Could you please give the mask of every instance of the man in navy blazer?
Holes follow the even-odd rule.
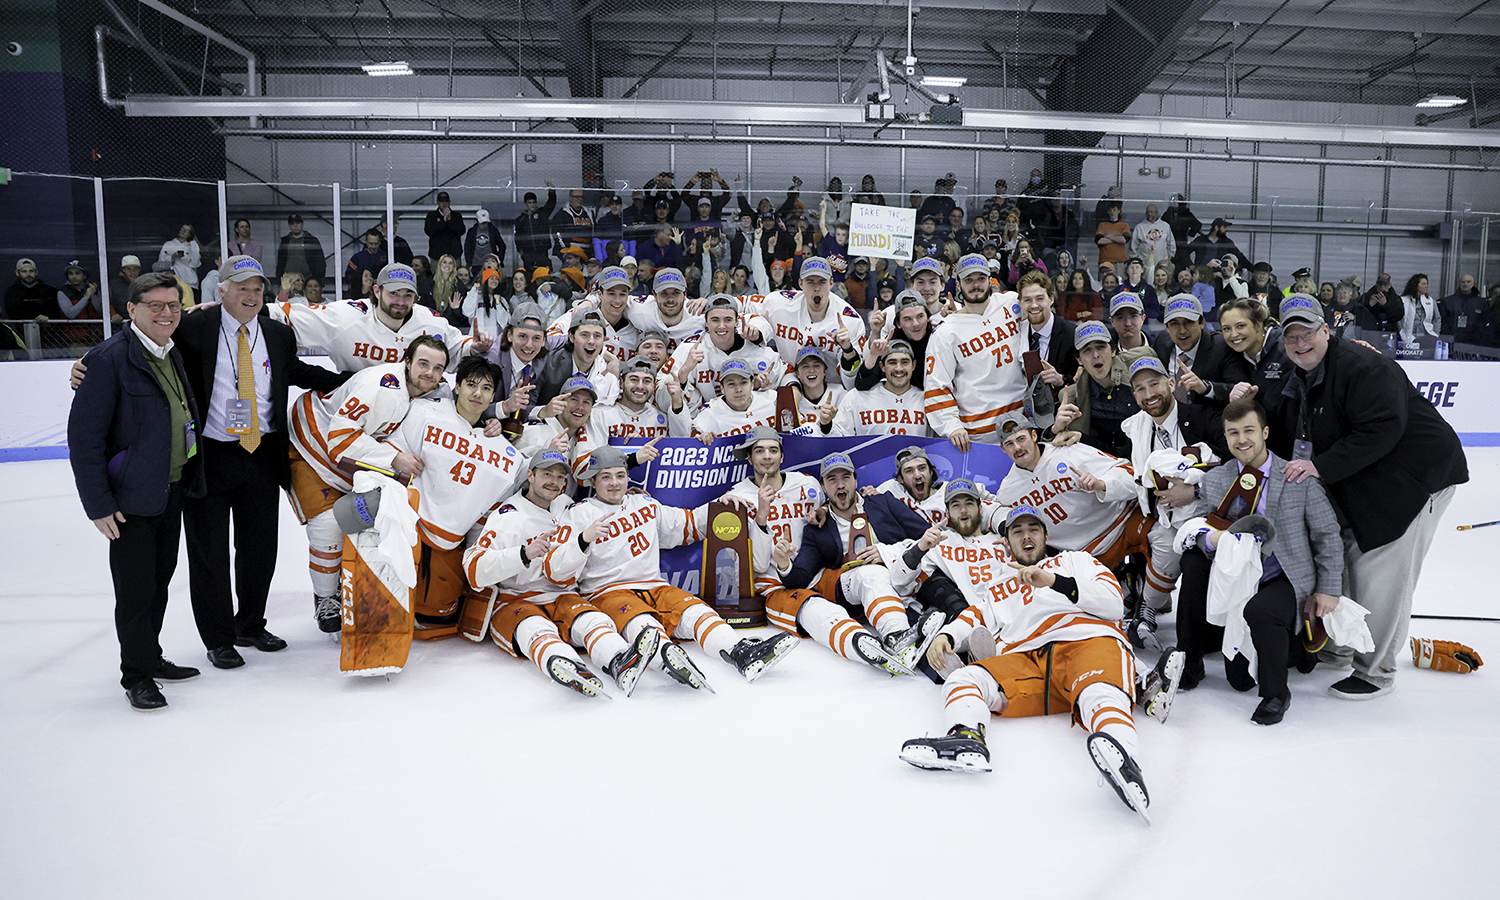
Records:
[[[182,290],[172,273],[151,273],[133,281],[126,304],[129,324],[88,354],[95,372],[74,396],[68,420],[69,455],[77,489],[87,516],[110,541],[109,556],[115,594],[115,620],[121,658],[121,682],[133,707],[144,712],[168,706],[156,682],[196,678],[199,670],[165,661],[159,641],[170,581],[178,558],[184,500],[203,494],[200,408],[172,339],[181,317]]]
[[[852,460],[844,453],[832,453],[820,462],[820,475],[827,501],[822,522],[811,523],[803,530],[802,543],[787,572],[781,573],[783,586],[790,589],[815,588],[823,596],[848,606],[862,607],[870,625],[894,655],[913,668],[946,620],[943,610],[927,609],[913,624],[892,582],[880,545],[892,545],[907,539],[919,540],[929,527],[927,521],[894,496],[884,492],[866,498],[860,494]],[[862,546],[865,522],[874,542]],[[848,546],[851,540],[856,544],[852,556]]]

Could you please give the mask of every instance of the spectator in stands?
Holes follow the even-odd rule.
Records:
[[[304,280],[303,289],[303,296],[308,305],[318,305],[333,301],[331,297],[324,297],[322,280],[314,277],[308,277]]]
[[[468,229],[464,238],[461,259],[471,272],[482,267],[486,257],[492,254],[496,255],[503,266],[506,247],[499,230],[491,221],[491,217],[488,209],[480,208],[476,213],[476,223]],[[542,230],[542,252],[545,258],[546,232]],[[534,194],[526,207],[528,212],[532,210],[535,200]],[[545,229],[545,223],[541,227]]]
[[[1031,214],[1032,230],[1041,247],[1049,251],[1054,251],[1072,242],[1078,234],[1077,221],[1071,210],[1065,207],[1060,196],[1055,192],[1049,191],[1046,196],[1033,205]]]
[[[684,201],[683,192],[674,189],[675,172],[661,172],[645,183],[647,206],[654,210],[649,221],[654,223],[669,222],[674,220]]]
[[[1077,269],[1067,274],[1067,286],[1059,296],[1059,316],[1065,320],[1073,322],[1092,321],[1100,321],[1104,319],[1104,300],[1092,289],[1087,272]],[[1070,377],[1074,373],[1064,373]]]
[[[861,180],[860,191],[854,198],[854,202],[864,204],[885,206],[886,202],[885,196],[877,192],[874,176],[866,173]]]
[[[230,256],[247,255],[252,257],[259,263],[263,263],[263,247],[261,242],[251,239],[251,224],[248,219],[240,218],[233,223],[234,238],[225,243]]]
[[[0,318],[19,321],[30,320],[43,325],[58,315],[57,296],[58,291],[40,279],[38,269],[34,261],[28,258],[21,258],[16,265],[16,281],[6,289],[4,300],[4,311]]]
[[[967,230],[965,226],[965,217],[963,209],[955,206],[948,213],[946,221],[939,223],[937,230],[945,239],[955,241],[962,246],[967,243]]]
[[[720,221],[724,211],[732,196],[729,185],[715,168],[705,172],[699,172],[687,182],[681,194],[684,202],[692,201],[695,210],[701,218],[701,204],[704,199],[709,201],[710,212],[708,218],[716,222]],[[721,191],[717,194],[712,193],[712,187],[716,182]]]
[[[1098,262],[1119,266],[1129,258],[1129,243],[1132,232],[1130,226],[1120,218],[1121,208],[1117,200],[1106,207],[1104,219],[1096,226],[1095,243],[1098,247]]]
[[[56,303],[62,319],[71,320],[62,326],[62,338],[72,345],[93,345],[103,339],[102,327],[96,323],[102,319],[98,283],[89,281],[89,274],[79,260],[72,260],[65,269],[65,282],[56,294]]]
[[[141,274],[141,263],[138,255],[128,254],[122,257],[119,272],[111,278],[109,288],[112,321],[118,323],[127,317],[126,304],[130,283]]]
[[[369,297],[369,288],[374,283],[373,275],[381,270],[389,261],[380,233],[372,229],[362,236],[362,247],[350,257],[346,270],[346,293],[353,298],[361,299]],[[363,277],[366,272],[371,274],[371,278],[367,280]]]
[[[1228,254],[1221,259],[1210,259],[1205,264],[1214,274],[1213,284],[1217,307],[1221,307],[1236,299],[1249,297],[1249,286],[1239,274],[1237,257],[1232,254]]]
[[[918,212],[919,218],[929,215],[933,216],[935,223],[947,222],[949,211],[956,205],[951,195],[953,188],[956,184],[956,177],[953,172],[935,180],[933,194],[924,200]]]
[[[160,251],[159,260],[169,263],[177,277],[190,287],[196,287],[199,281],[197,270],[201,263],[201,249],[191,224],[182,224],[175,238],[164,243]]]
[[[648,222],[654,217],[651,208],[647,206],[645,191],[636,190],[632,192],[631,205],[622,211],[622,219],[624,226],[628,229],[632,226],[644,222]]]
[[[115,588],[115,621],[121,656],[121,683],[133,708],[145,712],[168,705],[155,680],[175,681],[196,677],[200,671],[164,660],[159,640],[170,584],[179,557],[183,500],[204,495],[205,486],[200,451],[201,400],[193,395],[182,360],[172,341],[184,302],[176,276],[162,272],[137,279],[126,304],[133,326],[123,329],[88,355],[90,374],[75,392],[68,422],[70,461],[85,514],[109,541],[110,566]],[[179,251],[163,249],[168,261]]]
[[[1193,242],[1202,232],[1202,224],[1190,209],[1184,194],[1173,194],[1169,207],[1162,217],[1171,230],[1176,248],[1174,264],[1184,268],[1190,264],[1190,247]]]
[[[1250,267],[1250,262],[1227,235],[1228,230],[1233,224],[1220,216],[1214,219],[1207,234],[1200,234],[1189,246],[1194,264],[1205,264],[1214,259],[1220,259],[1229,253],[1234,256],[1238,268],[1242,269]]]
[[[1334,301],[1336,289],[1336,285],[1332,282],[1324,282],[1318,288],[1317,295],[1319,302],[1326,308],[1328,304]]]
[[[618,195],[611,193],[596,214],[594,232],[596,241],[618,242],[624,239],[624,225],[622,199]],[[606,249],[605,254],[609,255],[610,251]],[[610,265],[617,264],[611,260]]]
[[[274,300],[278,303],[288,302],[298,305],[308,305],[305,295],[305,278],[299,273],[289,272],[282,275],[280,279],[280,288]]]
[[[1253,264],[1249,295],[1266,306],[1272,318],[1278,318],[1280,305],[1284,295],[1280,288],[1274,283],[1273,268],[1269,262],[1263,261]]]
[[[1178,270],[1176,274],[1177,293],[1190,293],[1198,300],[1207,320],[1211,322],[1215,317],[1213,313],[1216,303],[1216,296],[1212,287],[1200,280],[1200,270],[1188,265]]]
[[[1392,285],[1391,275],[1382,272],[1378,277],[1375,285],[1360,298],[1360,304],[1366,311],[1367,317],[1360,327],[1384,333],[1399,333],[1404,317],[1404,305]]]
[[[462,302],[463,313],[470,320],[471,328],[491,334],[502,334],[510,322],[511,304],[507,297],[501,274],[497,269],[487,269],[482,272],[480,280],[474,285]]]
[[[696,211],[697,218],[681,231],[689,241],[699,238],[700,246],[709,233],[722,233],[722,222],[714,216],[713,201],[708,195],[697,198]]]
[[[1170,262],[1162,262],[1156,264],[1153,269],[1153,276],[1152,285],[1158,297],[1162,299],[1172,296],[1175,292],[1173,285],[1173,270]]]
[[[1177,251],[1176,239],[1169,225],[1160,219],[1158,206],[1153,203],[1146,206],[1146,218],[1136,224],[1131,234],[1130,247],[1131,255],[1143,258],[1149,268],[1155,268],[1159,263],[1170,262],[1175,258]]]
[[[288,233],[280,239],[276,268],[278,275],[288,272],[299,272],[307,278],[316,278],[321,284],[326,274],[326,263],[324,252],[318,239],[305,231],[302,215],[293,212],[287,217]]]
[[[457,258],[462,252],[466,229],[463,215],[451,208],[450,197],[448,191],[439,191],[436,198],[437,207],[426,214],[424,221],[424,231],[429,239],[429,247],[428,258],[439,260],[446,254]]]
[[[1008,270],[1007,284],[1014,285],[1018,283],[1021,277],[1027,273],[1034,270],[1049,274],[1046,265],[1035,257],[1030,240],[1022,238],[1018,242],[1012,255]],[[956,257],[952,262],[957,262]]]
[[[548,190],[547,203],[539,206],[537,195],[529,190],[523,196],[524,208],[514,220],[513,225],[517,251],[523,268],[530,269],[547,265],[550,236],[550,222],[556,202],[556,192],[551,181],[544,181]],[[471,239],[478,245],[477,226],[470,229],[470,238],[466,238],[465,247]],[[479,213],[487,225],[489,220],[488,211],[481,209]],[[498,240],[498,230],[492,228],[496,234],[492,240]],[[464,258],[472,259],[466,254]]]
[[[1403,314],[1400,332],[1403,343],[1418,343],[1424,338],[1434,339],[1452,331],[1442,321],[1438,302],[1428,293],[1429,281],[1425,274],[1420,273],[1410,276],[1402,296]]]
[[[1120,282],[1120,290],[1135,294],[1140,300],[1143,306],[1143,314],[1148,322],[1161,322],[1162,306],[1153,285],[1145,282],[1146,272],[1143,260],[1137,257],[1132,257],[1126,262],[1125,275]]]
[[[584,251],[585,257],[592,253],[593,225],[593,217],[584,204],[584,194],[582,189],[574,188],[569,191],[567,204],[554,215],[551,222],[552,230],[561,235],[565,246],[574,246]]]
[[[203,302],[211,302],[218,296],[219,270],[223,262],[223,257],[216,255],[213,262],[213,266],[203,276],[200,282],[198,293]],[[185,297],[187,291],[185,287]]]
[[[411,266],[416,277],[417,302],[429,308],[434,308],[433,285],[433,275],[430,261],[426,256],[418,255],[413,257]],[[497,332],[489,332],[493,334]]]
[[[399,236],[399,219],[394,225],[396,233],[393,243],[393,250],[387,250],[387,223],[383,219],[368,231],[379,238],[382,249],[392,254],[392,261],[410,267],[414,254],[409,244],[404,238]]]
[[[1358,334],[1361,307],[1354,302],[1355,296],[1354,290],[1350,285],[1342,284],[1335,286],[1327,283],[1332,289],[1332,296],[1328,304],[1323,304],[1324,318],[1329,327],[1331,335],[1336,338],[1356,338]]]
[[[373,303],[378,301],[374,291],[376,284],[378,271],[369,269],[362,269],[360,273],[360,282],[355,299],[362,300]]]
[[[1458,280],[1455,292],[1439,301],[1442,319],[1447,331],[1452,334],[1455,342],[1491,346],[1495,328],[1495,314],[1480,293],[1474,275],[1465,273]]]
[[[1119,277],[1111,270],[1101,268],[1100,289],[1099,293],[1102,300],[1106,305],[1110,303],[1115,295],[1121,291]]]
[[[1112,185],[1095,205],[1094,218],[1097,223],[1110,219],[1108,210],[1112,206],[1123,208],[1123,193],[1120,185]]]
[[[668,267],[682,269],[681,245],[682,233],[668,224],[657,225],[652,241],[638,248],[636,256],[639,264],[649,262],[653,269]]]

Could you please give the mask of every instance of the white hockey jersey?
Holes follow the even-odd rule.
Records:
[[[834,336],[841,325],[849,331],[855,351],[863,357],[866,343],[866,330],[863,319],[841,298],[832,295],[828,300],[828,310],[820,321],[813,323],[801,291],[775,291],[756,301],[746,301],[746,311],[764,318],[769,324],[779,355],[790,372],[795,362],[798,351],[805,346],[818,347],[830,373],[840,373],[840,377],[830,377],[830,383],[843,379],[845,386],[853,387],[852,376],[846,376],[841,367],[842,351]]]
[[[1079,550],[1094,554],[1106,551],[1123,532],[1126,521],[1136,508],[1136,488],[1133,471],[1126,461],[1080,443],[1063,448],[1041,443],[1042,452],[1034,470],[1030,472],[1013,465],[1000,484],[996,499],[1007,506],[1026,504],[1038,508],[1047,519],[1049,546],[1065,550]],[[1101,479],[1107,485],[1103,492],[1097,493],[1074,489],[1075,470],[1087,472]]]
[[[731,358],[743,360],[754,374],[766,374],[774,387],[786,370],[774,349],[737,338],[738,346],[727,352],[719,350],[707,335],[700,335],[682,342],[663,365],[659,373],[660,377],[672,377],[686,365],[688,355],[694,347],[702,346],[705,358],[691,371],[683,388],[689,408],[696,410],[722,395],[718,382],[720,370],[725,362]]]
[[[1039,649],[1052,642],[1082,640],[1095,637],[1108,637],[1130,647],[1117,623],[1124,613],[1121,589],[1109,570],[1087,553],[1066,551],[1040,561],[1039,568],[1073,579],[1078,587],[1078,602],[1051,588],[1033,588],[1020,582],[1012,568],[997,560],[993,565],[994,578],[983,585],[984,590],[977,592],[978,601],[940,631],[951,639],[956,650],[966,650],[975,628],[989,628],[1000,652],[1021,652]],[[1122,673],[1127,685],[1133,678],[1133,672]]]
[[[787,471],[782,473],[785,481],[767,512],[767,523],[764,532],[752,527],[752,544],[756,539],[756,535],[763,535],[770,545],[777,540],[787,540],[795,548],[800,548],[807,515],[823,503],[825,497],[818,481],[807,474]],[[760,547],[752,547],[755,565],[754,571],[756,590],[761,593],[781,587],[780,576],[772,564],[768,545],[763,554]],[[753,506],[759,506],[759,485],[748,477],[733,485],[729,493],[746,500]],[[751,516],[752,526],[756,517]]]
[[[630,321],[627,314],[622,314],[618,326],[605,324],[605,347],[609,350],[623,363],[634,356],[640,340],[640,333]],[[567,342],[574,310],[566,310],[548,327],[545,338],[546,346],[550,352],[563,345]],[[597,295],[590,295],[594,301],[591,306],[598,309]],[[624,311],[628,314],[629,306]]]
[[[956,313],[947,317],[942,328],[934,330],[927,344],[924,381],[927,423],[935,435],[945,437],[962,426],[975,441],[998,444],[997,421],[1005,413],[1021,408],[1027,384],[1022,363],[1025,341],[1020,335],[1021,317],[1014,292],[994,294],[983,314]]]
[[[925,552],[916,568],[907,567],[904,555],[891,562],[890,568],[893,584],[907,596],[914,594],[923,580],[934,572],[941,571],[955,582],[970,607],[977,607],[989,602],[991,585],[1013,572],[1005,565],[1011,558],[1010,551],[997,534],[982,532],[965,538],[954,531],[945,529],[942,541]]]
[[[610,505],[595,497],[574,504],[559,516],[553,547],[545,559],[544,573],[557,587],[574,585],[588,600],[613,590],[658,588],[667,584],[661,577],[660,551],[703,539],[707,528],[707,505],[692,510],[662,505],[647,494],[627,494],[620,505]],[[585,550],[579,545],[579,535],[600,517],[608,517],[598,539]]]
[[[352,300],[339,303],[316,305],[301,305],[288,302],[268,304],[269,317],[292,326],[300,350],[326,353],[339,371],[352,371],[381,364],[401,362],[410,341],[421,335],[432,335],[443,340],[449,351],[449,370],[469,349],[473,341],[428,307],[416,304],[399,331],[393,331],[377,319],[375,305],[371,301]]]
[[[576,449],[575,471],[582,472],[587,465],[588,458],[598,447],[610,445],[612,438],[624,439],[632,446],[637,446],[654,438],[690,436],[692,424],[686,406],[682,413],[664,412],[654,404],[647,404],[638,413],[619,403],[607,406],[597,406],[592,410],[589,421],[580,428]]]
[[[669,325],[664,321],[654,296],[633,297],[627,305],[626,314],[630,322],[641,335],[649,331],[659,331],[667,336],[668,354],[672,353],[683,342],[702,332],[704,328],[704,316],[683,312],[677,324]]]
[[[407,415],[410,404],[403,363],[391,363],[361,369],[335,391],[326,395],[311,391],[303,393],[292,406],[289,439],[300,455],[327,485],[345,492],[353,491],[352,473],[339,469],[341,463],[363,462],[385,469],[391,469],[397,450],[386,441]]]
[[[464,569],[470,585],[478,590],[494,585],[503,599],[528,599],[544,604],[561,591],[544,575],[544,557],[523,564],[519,548],[537,536],[555,531],[557,518],[571,503],[564,494],[555,498],[550,509],[542,509],[526,498],[523,492],[502,505],[487,517],[478,538],[464,553]]]
[[[503,437],[485,437],[483,428],[470,425],[457,411],[452,400],[445,399],[413,401],[404,420],[389,442],[395,447],[422,458],[424,468],[411,485],[419,491],[417,532],[431,545],[445,551],[459,546],[473,527],[525,482],[526,458]]]
[[[804,395],[799,387],[795,388],[798,408],[798,424],[803,426],[812,425],[818,428],[817,434],[821,434],[820,417],[820,407],[825,404],[830,404],[837,410],[849,392],[838,383],[830,383],[825,386],[825,395],[816,402],[809,399]]]
[[[838,402],[838,411],[833,420],[830,435],[839,437],[892,434],[927,436],[931,433],[926,424],[925,401],[922,389],[910,385],[904,393],[895,394],[882,383],[866,391],[848,391]]]
[[[932,524],[946,527],[947,513],[945,497],[945,482],[935,484],[925,500],[919,500],[895,477],[878,484],[877,491],[889,493]],[[981,495],[981,521],[984,528],[998,531],[1009,509],[997,501],[992,493],[982,484],[974,482]]]
[[[748,411],[742,412],[731,409],[722,397],[712,401],[693,417],[693,435],[712,434],[719,437],[749,433],[757,424],[776,428],[776,394],[770,391],[754,391]]]

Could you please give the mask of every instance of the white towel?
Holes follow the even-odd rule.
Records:
[[[418,539],[417,528],[418,515],[408,500],[407,489],[394,480],[369,471],[358,471],[354,478],[355,493],[379,489],[381,493],[381,502],[373,527],[355,535],[359,548],[373,572],[384,580],[390,575],[409,590],[418,583],[413,551]],[[406,595],[402,592],[392,591],[399,598]],[[389,573],[381,571],[381,567],[389,568]]]
[[[1179,553],[1183,552],[1197,545],[1197,539],[1200,534],[1213,530],[1207,523],[1206,517],[1199,516],[1188,520],[1179,528],[1175,540]]]
[[[1206,601],[1206,618],[1209,623],[1224,626],[1223,652],[1226,659],[1233,659],[1236,652],[1246,657],[1251,675],[1256,672],[1257,656],[1243,609],[1257,591],[1262,572],[1262,562],[1259,544],[1251,534],[1231,534],[1226,532],[1219,536]]]
[[[1374,641],[1365,619],[1370,611],[1347,597],[1340,596],[1337,607],[1330,613],[1322,617],[1324,626],[1332,642],[1360,653],[1372,652],[1374,648]]]
[[[1205,469],[1195,468],[1197,461],[1174,449],[1159,449],[1150,453],[1147,460],[1147,467],[1163,478],[1177,478],[1194,485],[1199,484],[1207,473]],[[1211,451],[1206,451],[1208,455],[1212,456]]]

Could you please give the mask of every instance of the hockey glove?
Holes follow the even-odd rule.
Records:
[[[1480,667],[1484,663],[1478,652],[1468,646],[1455,642],[1412,637],[1411,640],[1414,663],[1418,668],[1423,668],[1467,674]]]

